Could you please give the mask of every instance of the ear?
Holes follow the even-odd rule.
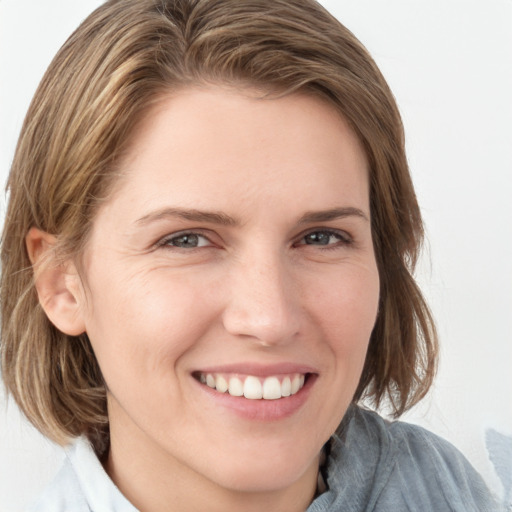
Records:
[[[28,255],[34,270],[35,284],[40,304],[51,322],[61,331],[66,334],[76,336],[85,332],[85,325],[82,308],[84,296],[82,284],[75,265],[70,261],[64,263],[57,261],[55,249],[56,243],[56,237],[33,227],[29,231],[25,239]]]

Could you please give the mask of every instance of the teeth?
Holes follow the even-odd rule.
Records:
[[[211,374],[207,374],[206,378],[206,382],[208,386],[212,388],[216,388],[215,378]]]
[[[230,395],[235,396],[243,396],[244,394],[244,385],[240,379],[236,377],[233,377],[229,379],[229,384],[228,391]]]
[[[297,393],[300,388],[300,384],[301,380],[299,375],[295,375],[293,378],[293,380],[291,382],[291,393],[292,395],[296,393]]]
[[[281,396],[286,397],[291,395],[291,381],[289,377],[285,377],[282,382],[281,385]]]
[[[281,398],[282,394],[280,381],[275,377],[265,378],[263,385],[263,399],[273,400]]]
[[[262,385],[258,378],[252,376],[248,376],[244,383],[244,397],[250,399],[261,399],[263,396]]]
[[[296,394],[304,385],[305,379],[305,374],[295,374],[285,377],[281,380],[275,376],[271,376],[263,379],[255,376],[246,376],[244,380],[238,376],[229,377],[219,374],[211,374],[199,374],[199,381],[204,384],[222,393],[228,392],[230,395],[238,397],[243,396],[248,399],[257,399],[274,400]]]
[[[227,391],[229,386],[228,382],[224,377],[220,376],[219,375],[216,379],[216,388],[219,392],[223,393]]]

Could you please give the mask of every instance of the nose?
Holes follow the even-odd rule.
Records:
[[[239,337],[249,338],[264,346],[274,346],[292,341],[299,331],[301,316],[297,284],[292,277],[286,263],[277,257],[270,257],[266,255],[253,255],[245,261],[238,263],[230,276],[228,302],[223,312],[223,321],[224,327],[229,333]]]

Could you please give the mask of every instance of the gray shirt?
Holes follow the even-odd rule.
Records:
[[[481,478],[459,451],[450,444],[422,428],[400,422],[387,422],[375,413],[354,406],[349,409],[337,431],[326,446],[326,459],[322,472],[327,489],[312,502],[306,512],[497,512],[502,510],[493,499]],[[82,437],[68,449],[65,464],[31,512],[137,512],[115,486],[103,469],[88,442]]]
[[[331,438],[326,466],[323,470],[328,489],[311,504],[307,512],[337,511],[342,512],[496,512],[503,510],[493,498],[482,479],[465,458],[453,445],[420,427],[401,422],[388,422],[375,413],[351,406],[337,432]]]

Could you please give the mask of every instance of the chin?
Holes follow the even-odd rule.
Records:
[[[262,468],[256,471],[251,468],[246,468],[242,471],[234,472],[230,469],[224,473],[216,473],[215,478],[218,485],[226,489],[239,492],[248,493],[257,493],[274,492],[291,487],[296,482],[300,480],[307,468],[302,468],[299,472],[297,468],[283,467],[272,467],[272,461],[268,461],[266,468]]]
[[[209,466],[211,475],[210,479],[222,487],[234,491],[250,493],[272,492],[290,487],[308,472],[316,472],[318,468],[319,455],[315,453],[312,457],[306,458],[303,451],[300,455],[297,449],[283,452],[277,449],[272,452],[262,449],[248,455],[238,456],[234,461],[232,457],[223,457],[220,463]],[[211,472],[213,466],[215,471]]]

